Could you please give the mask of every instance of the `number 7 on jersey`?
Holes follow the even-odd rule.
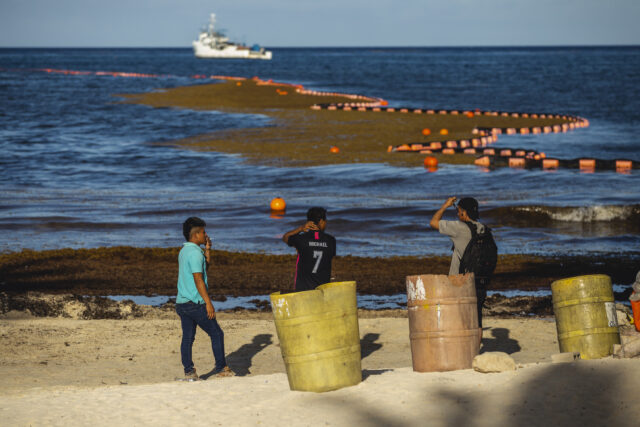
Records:
[[[323,252],[321,251],[313,251],[313,258],[316,259],[317,259],[313,268],[312,273],[316,273],[317,271],[323,255]]]

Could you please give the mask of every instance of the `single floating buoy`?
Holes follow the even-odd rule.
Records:
[[[424,160],[424,166],[427,168],[434,168],[438,166],[438,161],[436,157],[431,156],[427,156]]]
[[[337,146],[333,146],[330,148],[330,152],[332,153],[336,153],[336,154],[340,152],[340,150]]]
[[[425,136],[427,136],[431,134],[431,130],[429,128],[425,128],[422,130],[422,134]]]
[[[242,83],[240,82],[236,82],[236,86],[242,86]]]
[[[284,212],[286,208],[286,204],[284,199],[279,197],[277,197],[271,200],[270,206],[271,210],[277,212]]]
[[[472,112],[467,112],[466,115],[468,118],[472,118],[474,117],[474,113]]]
[[[440,132],[441,135],[448,135],[449,133],[450,132],[446,129],[441,129]]]

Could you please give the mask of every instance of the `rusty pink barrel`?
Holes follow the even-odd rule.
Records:
[[[408,276],[406,280],[411,348],[414,372],[446,371],[471,368],[473,358],[478,354],[480,342],[474,276],[470,274],[449,276],[443,275],[428,275]]]

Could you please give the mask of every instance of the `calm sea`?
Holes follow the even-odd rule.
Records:
[[[640,250],[640,171],[625,175],[612,172],[586,174],[572,169],[554,172],[502,169],[486,173],[473,166],[442,165],[436,173],[426,173],[423,168],[400,168],[377,164],[325,166],[297,169],[246,165],[239,156],[194,151],[154,144],[224,129],[271,125],[268,117],[120,104],[114,94],[144,92],[204,82],[190,77],[197,74],[258,77],[302,84],[309,88],[384,97],[394,106],[563,113],[589,118],[591,127],[564,134],[501,136],[496,146],[529,147],[563,159],[584,156],[640,160],[640,47],[565,48],[446,48],[274,49],[273,61],[196,60],[189,49],[0,49],[0,250],[79,248],[122,245],[168,247],[181,245],[181,222],[193,214],[206,220],[216,248],[236,251],[291,253],[279,239],[282,233],[302,223],[307,208],[316,204],[329,209],[329,231],[337,237],[339,255],[377,256],[447,254],[451,250],[447,239],[427,228],[430,217],[448,195],[473,196],[481,201],[481,218],[493,228],[501,253],[560,253],[627,252]],[[42,68],[158,74],[152,78],[44,73]],[[271,218],[268,207],[271,197],[283,196],[289,205],[284,218]]]

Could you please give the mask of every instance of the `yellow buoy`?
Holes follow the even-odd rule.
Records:
[[[322,285],[313,290],[286,294],[274,293],[270,296],[276,328],[291,390],[322,392],[358,384],[362,381],[360,345],[356,297],[356,282],[336,282]]]
[[[560,352],[579,352],[582,359],[594,359],[611,355],[613,344],[620,344],[620,340],[613,292],[610,277],[605,275],[586,275],[554,281],[551,286],[554,312],[555,314]]]

